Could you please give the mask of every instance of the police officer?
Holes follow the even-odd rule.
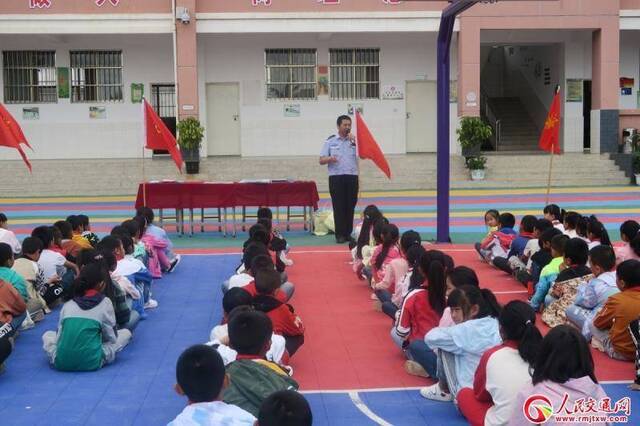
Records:
[[[358,167],[356,153],[355,137],[351,133],[351,117],[342,114],[337,120],[338,134],[330,136],[325,142],[321,151],[319,161],[320,165],[328,165],[329,181],[329,188],[332,201],[334,215],[336,242],[340,244],[350,241],[353,227],[354,210],[357,202],[358,192]]]

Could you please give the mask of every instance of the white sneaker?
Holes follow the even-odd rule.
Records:
[[[449,402],[453,401],[453,397],[450,393],[444,392],[441,390],[438,383],[434,383],[436,384],[420,389],[420,395],[425,398],[431,400],[445,402]]]
[[[144,305],[144,309],[154,309],[158,307],[158,303],[157,301],[153,299],[149,299]]]

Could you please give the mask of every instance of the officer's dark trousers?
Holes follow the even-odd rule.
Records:
[[[353,230],[353,226],[354,210],[357,202],[358,192],[358,175],[336,175],[329,177],[329,188],[332,201],[334,216],[336,238],[340,237],[349,238]]]

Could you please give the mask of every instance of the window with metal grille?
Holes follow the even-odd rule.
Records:
[[[317,60],[316,49],[265,49],[266,87],[267,99],[316,99],[316,70]]]
[[[330,83],[330,98],[338,100],[345,99],[372,99],[379,98],[379,56],[380,50],[376,48],[369,48],[365,49],[329,49],[330,71],[329,79]]]
[[[4,102],[8,104],[13,103],[57,103],[57,81],[55,63],[55,51],[3,51]]]
[[[123,101],[122,56],[122,51],[71,51],[70,55],[71,75],[71,102],[100,102]]]

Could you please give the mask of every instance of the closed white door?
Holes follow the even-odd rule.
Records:
[[[207,126],[206,130],[207,146],[207,152],[208,156],[240,155],[240,122],[239,99],[239,83],[212,83],[206,85],[207,117]]]
[[[437,86],[435,81],[408,81],[406,84],[406,124],[407,152],[436,152],[437,128]]]

